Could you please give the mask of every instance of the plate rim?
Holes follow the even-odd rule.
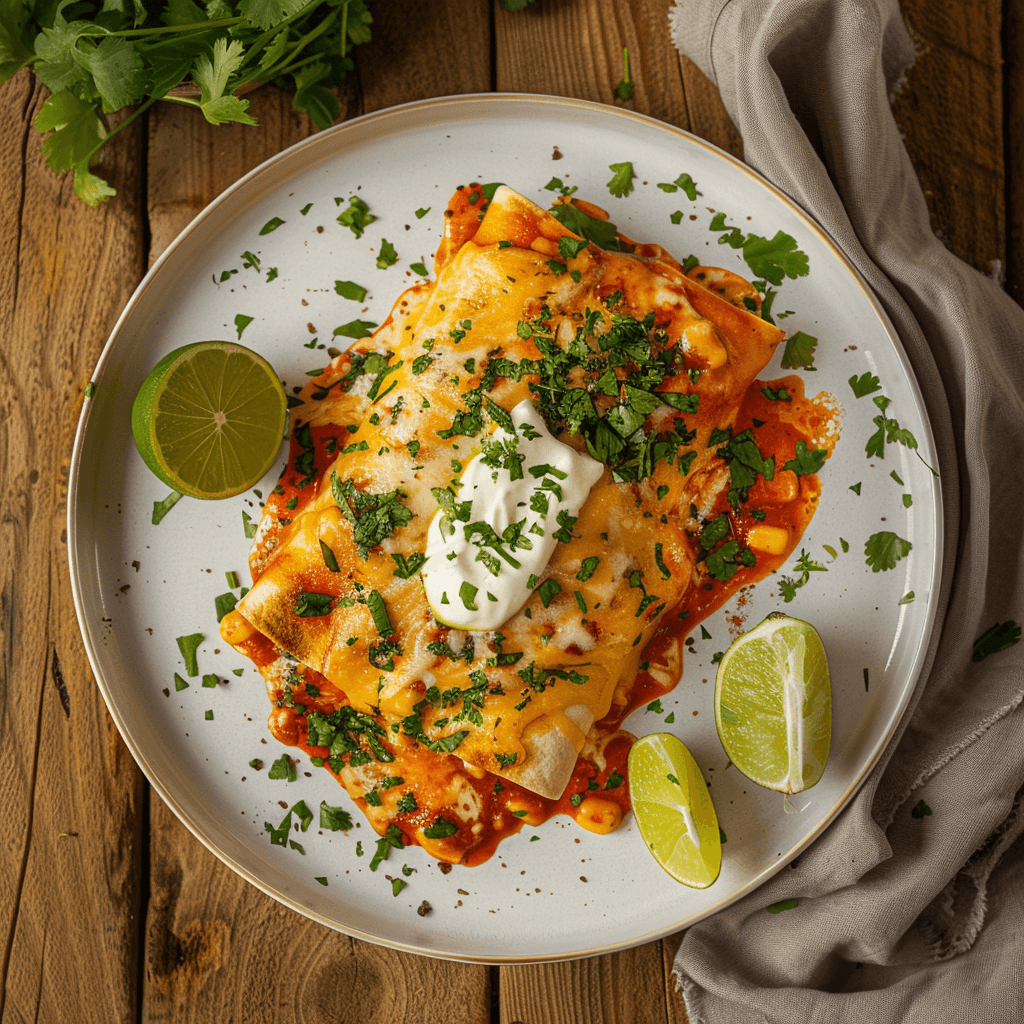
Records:
[[[615,942],[564,953],[492,955],[454,954],[442,948],[426,948],[380,937],[329,918],[269,885],[217,847],[165,786],[127,728],[104,678],[91,624],[86,613],[82,579],[85,575],[78,529],[79,486],[85,442],[94,396],[86,395],[80,411],[71,453],[67,501],[67,552],[72,597],[85,651],[97,686],[122,739],[142,773],[179,820],[202,845],[239,876],[282,905],[326,927],[361,940],[408,953],[458,962],[490,964],[521,964],[555,962],[586,958],[628,949],[659,940],[720,911],[760,887],[792,861],[832,825],[875,768],[904,719],[921,677],[938,614],[937,601],[930,600],[925,627],[919,636],[905,687],[891,718],[862,769],[836,799],[827,816],[811,832],[780,855],[776,862],[711,906],[668,927]],[[525,93],[491,92],[430,97],[361,114],[299,141],[264,160],[219,194],[172,240],[142,278],[114,324],[100,354],[90,380],[99,386],[122,330],[164,265],[198,227],[236,194],[273,167],[303,149],[336,148],[336,138],[372,122],[418,111],[431,112],[457,106],[470,107],[514,103],[543,108],[583,108],[594,114],[641,123],[706,150],[769,191],[803,222],[834,255],[868,302],[900,360],[922,418],[930,448],[936,448],[930,418],[913,365],[884,307],[845,251],[813,215],[756,170],[723,149],[678,126],[632,110],[572,97]],[[935,547],[932,557],[930,594],[937,594],[944,558],[944,515],[941,480],[933,482],[931,514],[934,521]]]

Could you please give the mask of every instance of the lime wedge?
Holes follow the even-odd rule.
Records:
[[[734,641],[719,665],[716,683],[715,708],[718,733],[729,758],[744,776],[761,786],[785,793],[798,793],[818,783],[828,759],[831,734],[831,691],[826,655],[819,635],[809,623],[775,612],[756,627]]]
[[[722,857],[721,835],[716,814],[706,784],[694,759],[682,742],[671,734],[659,733],[646,736],[634,743],[628,758],[629,787],[634,814],[644,841],[660,865],[676,880],[694,888],[707,888],[719,875]]]
[[[274,370],[262,357],[237,343],[210,340],[179,348],[162,359],[147,376],[134,401],[130,423],[134,441],[147,466],[167,485],[187,495],[204,499],[218,499],[238,494],[256,484],[273,465],[282,444],[287,412],[286,394]]]

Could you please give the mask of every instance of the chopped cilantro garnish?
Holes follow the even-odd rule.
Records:
[[[392,243],[385,238],[382,238],[380,252],[376,261],[376,266],[380,269],[386,269],[396,263],[398,259],[397,253]]]
[[[353,538],[362,557],[367,560],[369,550],[377,546],[398,528],[406,526],[411,521],[412,513],[400,500],[399,490],[377,493],[359,490],[351,480],[341,480],[336,471],[332,471],[331,488],[335,502],[342,514],[353,525]]]
[[[828,454],[827,450],[822,448],[809,451],[804,440],[798,439],[795,446],[795,458],[786,462],[784,468],[792,471],[798,476],[813,474],[818,472],[823,466]]]
[[[324,563],[328,570],[334,573],[340,572],[340,568],[333,550],[321,539],[319,543]]]
[[[259,234],[261,236],[267,235],[275,230],[280,226],[286,222],[280,218],[275,216],[270,220],[260,229]]]
[[[333,609],[336,598],[328,594],[312,592],[299,592],[296,596],[293,612],[296,617],[317,617],[329,615]]]
[[[545,608],[549,607],[551,602],[562,590],[561,586],[556,579],[549,578],[542,583],[538,589],[538,593]]]
[[[804,549],[801,549],[800,556],[794,567],[795,571],[801,574],[799,578],[795,579],[787,576],[782,577],[779,584],[781,593],[786,603],[792,602],[796,595],[796,590],[803,586],[809,581],[811,572],[820,571],[827,571],[827,567],[809,557]]]
[[[610,193],[615,197],[623,198],[629,195],[634,189],[632,181],[634,174],[632,162],[622,162],[609,165],[609,169],[614,172],[614,176],[607,184]]]
[[[335,290],[337,294],[345,298],[358,302],[363,302],[366,296],[367,292],[366,288],[352,281],[347,281],[335,280]]]
[[[442,816],[438,815],[433,824],[425,828],[423,833],[426,838],[437,839],[446,838],[455,834],[458,830],[457,826],[446,819]]]
[[[391,558],[395,561],[396,565],[393,575],[403,579],[408,579],[415,575],[423,565],[427,559],[422,553],[417,552],[407,557],[400,554],[392,554]]]
[[[1019,642],[1021,635],[1021,628],[1014,621],[1010,620],[1005,622],[995,624],[974,641],[972,659],[977,663],[992,654],[999,652]]]
[[[253,318],[242,314],[237,314],[234,318],[234,323],[236,328],[238,339],[240,339],[245,329],[253,320]]]
[[[356,238],[361,238],[366,227],[377,219],[375,215],[370,214],[368,204],[356,195],[349,198],[349,206],[337,218],[338,223],[350,229]],[[336,203],[340,204],[341,200],[336,198]]]
[[[288,754],[282,754],[278,759],[274,761],[268,773],[268,778],[275,780],[280,779],[285,779],[289,782],[294,782],[297,778],[297,773],[294,760]]]
[[[182,493],[176,491],[172,491],[163,501],[153,502],[152,525],[158,525],[174,505],[183,497]],[[252,529],[255,533],[255,524]]]
[[[333,334],[334,337],[346,337],[358,340],[371,335],[373,330],[378,326],[375,322],[366,321],[359,319],[355,319],[334,329]]]
[[[205,639],[205,635],[202,632],[176,637],[176,643],[184,661],[187,675],[193,677],[198,675],[197,652],[198,648]]]

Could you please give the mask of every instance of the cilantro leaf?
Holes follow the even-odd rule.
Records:
[[[609,165],[609,169],[614,172],[614,176],[606,185],[613,196],[623,198],[629,195],[634,189],[632,181],[634,174],[632,162],[623,162]]]
[[[398,259],[397,253],[392,243],[385,238],[382,238],[380,252],[375,263],[379,269],[386,269],[396,263]]]
[[[603,249],[611,251],[620,251],[616,228],[613,223],[590,216],[570,203],[559,203],[551,208],[550,213],[567,228]]]
[[[865,371],[859,378],[855,375],[850,377],[848,382],[852,389],[856,398],[860,398],[879,390],[881,386],[879,378],[867,371]]]
[[[809,263],[807,255],[798,249],[795,238],[779,230],[771,240],[753,234],[749,235],[743,246],[743,258],[755,275],[777,286],[781,285],[784,277],[794,279],[807,275],[809,271]]]
[[[822,448],[809,451],[804,440],[800,439],[796,441],[795,452],[795,458],[786,462],[784,468],[792,471],[798,476],[813,474],[818,472],[823,466],[828,455],[827,449]]]
[[[294,782],[297,778],[297,771],[295,767],[295,761],[287,754],[282,754],[278,759],[274,761],[268,772],[268,778],[274,780],[285,779],[289,782]]]
[[[336,218],[338,223],[350,229],[356,238],[361,238],[366,227],[377,219],[375,215],[369,213],[369,206],[365,201],[355,195],[349,198],[349,206]],[[336,202],[340,205],[341,200],[336,198]]]
[[[345,324],[335,328],[333,332],[334,337],[342,336],[352,338],[358,340],[365,337],[369,337],[379,324],[374,322],[356,319]]]
[[[342,808],[328,805],[322,800],[319,809],[319,827],[331,831],[349,831],[353,825],[350,814]]]
[[[870,536],[865,545],[866,564],[875,572],[891,570],[903,558],[909,554],[912,549],[912,543],[899,537],[894,533],[889,531],[881,531]]]
[[[268,29],[299,11],[304,5],[304,0],[241,0],[238,6],[242,14],[251,25],[263,30]]]
[[[175,638],[177,645],[185,663],[186,674],[191,677],[198,676],[197,652],[199,647],[205,639],[205,635],[200,632]]]
[[[258,122],[247,113],[249,101],[229,94],[225,95],[231,75],[241,66],[245,59],[245,46],[240,40],[229,41],[223,37],[216,40],[212,49],[212,59],[204,53],[197,57],[192,69],[191,77],[200,90],[200,98],[192,104],[199,106],[207,121],[215,125],[232,122],[254,125]]]
[[[1014,621],[1010,620],[1003,623],[998,623],[989,628],[974,642],[972,660],[978,662],[990,655],[1005,649],[1019,642],[1021,635],[1021,628]]]
[[[34,127],[41,132],[54,132],[43,143],[42,149],[50,169],[57,173],[67,170],[74,170],[76,195],[92,207],[116,194],[115,190],[88,170],[89,161],[102,144],[100,132],[101,124],[95,109],[69,91],[62,91],[48,97],[34,123]]]
[[[783,369],[801,368],[807,370],[814,370],[814,355],[818,339],[799,330],[787,339],[781,363]]]
[[[692,202],[696,201],[697,195],[696,185],[689,173],[684,172],[676,178],[674,184],[678,186],[687,196]]]
[[[361,303],[365,299],[367,292],[366,288],[352,281],[347,281],[335,280],[335,290],[337,294],[345,298]]]

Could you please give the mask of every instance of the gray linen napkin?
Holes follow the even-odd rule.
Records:
[[[744,141],[745,160],[818,218],[870,283],[896,326],[921,385],[939,450],[947,522],[938,623],[924,671],[901,727],[861,791],[816,844],[759,890],[687,931],[674,964],[693,1024],[787,1022],[919,1022],[1024,1020],[1024,814],[1020,810],[1024,765],[1024,643],[972,662],[973,641],[994,623],[1024,619],[1024,312],[992,281],[957,259],[933,236],[923,195],[891,114],[890,97],[916,53],[894,0],[678,0],[670,16],[674,42],[716,83]],[[797,908],[770,915],[766,907],[796,897]],[[933,814],[915,819],[911,810],[923,797]]]

